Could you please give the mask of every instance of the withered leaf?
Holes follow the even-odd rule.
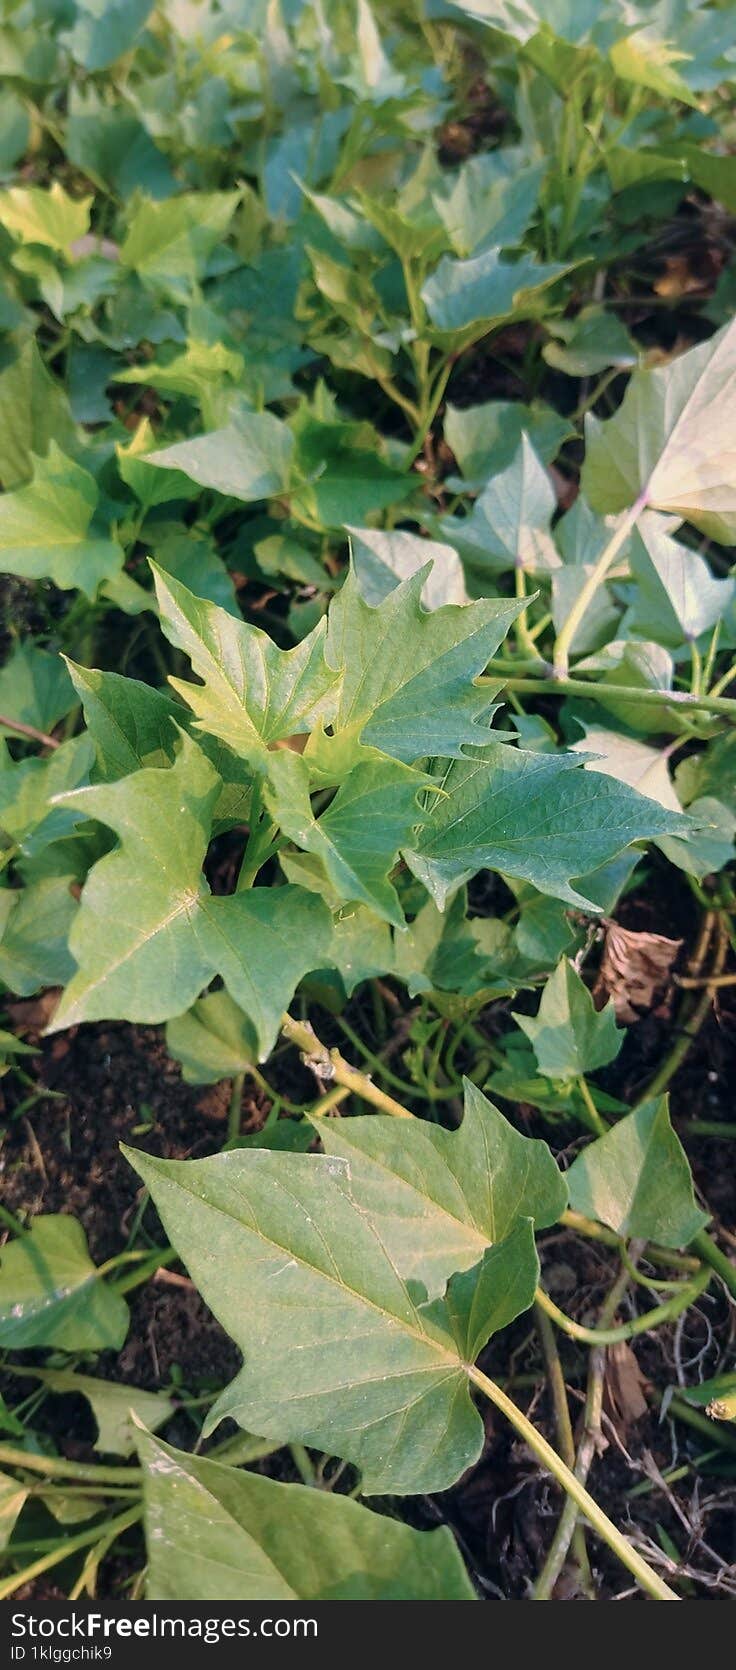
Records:
[[[595,990],[596,1000],[612,997],[617,1021],[629,1024],[637,1020],[663,999],[669,987],[672,969],[683,942],[650,932],[634,932],[608,920],[603,953]]]

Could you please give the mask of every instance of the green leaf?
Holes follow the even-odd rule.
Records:
[[[557,1080],[575,1079],[606,1065],[617,1057],[625,1035],[617,1026],[611,999],[597,1012],[591,995],[571,961],[564,957],[545,984],[536,1018],[514,1013],[514,1018],[531,1042],[540,1072],[545,1076]]]
[[[74,1352],[121,1348],[128,1329],[128,1309],[124,1299],[98,1277],[97,1270],[89,1256],[85,1234],[80,1224],[70,1216],[50,1215],[35,1217],[28,1232],[3,1247],[0,1256],[0,1345],[16,1351],[43,1346]]]
[[[581,486],[592,508],[601,512],[618,512],[640,499],[644,505],[687,519],[709,537],[725,544],[736,544],[736,490],[729,439],[736,416],[736,322],[662,367],[635,370],[621,406],[612,418],[602,422],[589,414],[586,423],[586,454]]]
[[[28,480],[33,468],[33,455],[45,455],[52,440],[66,450],[75,444],[75,431],[66,397],[60,385],[49,375],[33,338],[27,338],[16,358],[0,372],[0,480],[8,492]]]
[[[416,797],[424,779],[417,773],[395,759],[368,758],[349,771],[326,811],[315,820],[309,798],[309,768],[305,759],[286,749],[272,759],[265,800],[276,823],[298,846],[318,857],[341,900],[366,904],[399,929],[404,926],[404,916],[388,874],[398,858],[399,851],[421,819]]]
[[[163,631],[176,648],[188,654],[194,671],[203,682],[201,686],[174,679],[170,681],[195,712],[198,728],[222,739],[254,768],[264,768],[270,744],[310,730],[319,719],[330,720],[334,714],[339,675],[326,661],[326,625],[323,621],[291,651],[282,651],[264,631],[242,621],[215,604],[194,596],[187,588],[152,564]]]
[[[447,1304],[417,1305],[399,1276],[376,1227],[351,1197],[349,1169],[339,1158],[239,1150],[203,1161],[172,1162],[125,1150],[150,1190],[168,1235],[180,1249],[203,1296],[245,1355],[245,1366],[210,1411],[208,1431],[228,1414],[249,1430],[284,1441],[300,1441],[350,1460],[362,1470],[364,1494],[401,1494],[445,1489],[478,1457],[483,1429],[468,1396],[466,1320],[469,1296],[463,1290],[454,1305],[452,1282]],[[513,1236],[487,1252],[476,1278],[480,1291],[475,1344],[509,1322],[532,1302],[538,1268],[530,1223],[524,1222]]]
[[[68,713],[74,704],[74,693],[64,662],[59,656],[50,654],[32,642],[18,642],[0,672],[0,711],[5,718],[19,721],[48,733],[56,723]]]
[[[588,911],[599,908],[572,885],[584,862],[587,871],[598,868],[634,841],[666,833],[686,834],[692,826],[625,786],[585,771],[576,771],[576,757],[529,752],[494,742],[471,758],[452,764],[436,786],[443,791],[425,821],[413,849],[403,852],[408,864],[442,908],[450,892],[485,866],[533,883],[538,890]]]
[[[70,459],[52,441],[47,459],[35,459],[32,482],[0,497],[0,565],[3,570],[29,579],[50,578],[62,589],[80,589],[94,599],[100,583],[113,577],[122,568],[123,550],[110,538],[96,536],[90,526],[98,504],[98,490],[92,475]]]
[[[74,961],[68,949],[68,938],[78,906],[70,890],[73,876],[49,876],[11,893],[0,892],[0,980],[17,996],[28,997],[43,987],[63,984],[74,973]]]
[[[610,58],[615,74],[626,81],[655,92],[666,100],[679,100],[698,109],[699,101],[685,82],[675,66],[688,60],[688,54],[678,50],[647,28],[642,28],[616,42],[610,49]]]
[[[56,180],[48,190],[33,186],[14,186],[0,193],[0,224],[16,239],[22,242],[49,247],[71,259],[73,245],[88,232],[92,197],[76,200],[68,195],[60,183]]]
[[[86,727],[95,745],[98,771],[102,779],[114,781],[146,766],[161,766],[174,759],[176,739],[174,723],[184,712],[167,696],[150,686],[118,674],[79,666],[67,660],[70,677],[83,708]]]
[[[34,1378],[52,1393],[85,1397],[90,1406],[97,1426],[97,1436],[92,1445],[100,1453],[127,1457],[136,1450],[136,1422],[145,1422],[152,1431],[156,1430],[174,1414],[177,1405],[162,1392],[149,1392],[133,1386],[97,1378],[69,1369],[33,1369]]]
[[[550,532],[551,517],[556,507],[555,494],[549,477],[527,436],[523,433],[516,453],[506,469],[491,478],[466,518],[448,517],[439,522],[440,531],[459,551],[466,564],[479,579],[519,567],[531,574],[543,573],[560,566],[560,558]]]
[[[357,576],[351,571],[329,609],[326,653],[329,663],[344,672],[333,723],[336,732],[348,731],[362,742],[409,764],[421,756],[459,755],[464,744],[479,741],[492,706],[488,690],[475,687],[473,681],[495,653],[520,609],[518,602],[490,598],[464,607],[446,606],[427,613],[419,602],[428,573],[420,571],[395,587],[376,610],[369,606],[361,594]]]
[[[498,248],[518,244],[534,213],[546,166],[544,162],[528,162],[521,150],[510,148],[482,153],[464,163],[453,178],[451,187],[446,195],[434,194],[432,203],[443,222],[456,256],[470,256],[489,240]]]
[[[6,1552],[17,1521],[29,1494],[29,1488],[19,1483],[17,1479],[0,1471],[0,1552]]]
[[[670,1123],[667,1097],[646,1101],[580,1154],[567,1173],[572,1208],[607,1225],[619,1235],[656,1241],[668,1247],[686,1246],[708,1221],[708,1215],[696,1207],[688,1159]]]
[[[273,1045],[281,1015],[304,973],[324,960],[330,940],[330,918],[321,901],[297,888],[264,888],[227,897],[212,897],[202,872],[213,808],[220,791],[220,778],[195,743],[183,733],[179,755],[170,769],[142,769],[117,783],[90,787],[64,797],[64,803],[111,826],[120,837],[120,845],[94,866],[85,885],[69,943],[78,968],[61,999],[51,1031],[85,1020],[120,1017],[153,1023],[166,1020],[187,1010],[216,973],[220,975],[254,1026],[262,1059]]]
[[[423,608],[430,611],[446,604],[465,605],[468,601],[462,565],[455,550],[449,545],[436,542],[401,529],[388,532],[346,525],[345,530],[350,538],[351,553],[359,588],[364,599],[373,608],[379,606],[400,581],[407,579],[430,563],[430,572],[423,585],[421,599]]]
[[[168,1053],[181,1063],[183,1080],[189,1084],[212,1084],[246,1070],[253,1062],[256,1043],[248,1018],[224,989],[206,994],[185,1013],[170,1020],[166,1028],[166,1042]]]
[[[16,763],[10,762],[6,752],[0,754],[0,828],[26,857],[33,856],[54,841],[73,832],[76,820],[74,815],[56,803],[57,796],[86,782],[93,756],[90,739],[83,734],[63,743],[45,758],[29,756]]]
[[[704,558],[672,538],[655,513],[647,513],[640,518],[632,543],[630,558],[631,571],[637,582],[631,617],[632,628],[639,636],[652,638],[665,645],[676,648],[709,632],[732,604],[736,587],[733,578],[716,579]]]
[[[140,1432],[139,1453],[145,1473],[144,1495],[148,1562],[147,1595],[149,1600],[338,1600],[470,1600],[476,1598],[449,1529],[421,1532],[375,1513],[344,1496],[276,1482],[269,1478],[176,1450]]]
[[[556,457],[563,442],[572,432],[567,420],[539,401],[527,406],[521,402],[490,401],[481,405],[467,408],[457,408],[448,403],[444,420],[444,437],[466,479],[467,489],[475,489],[483,485],[489,476],[501,474],[511,463],[525,433],[543,463],[550,464]]]
[[[65,42],[75,61],[89,71],[105,69],[134,45],[152,8],[151,0],[76,0],[74,24],[65,37]]]
[[[268,498],[286,491],[294,442],[290,429],[270,413],[241,411],[225,428],[177,443],[148,454],[145,462],[167,471],[178,471],[199,485],[246,502]]]
[[[71,84],[69,103],[70,114],[66,126],[66,149],[69,160],[87,177],[122,199],[129,198],[137,188],[156,200],[176,191],[177,183],[162,152],[157,148],[143,125],[133,113],[120,105],[110,108],[104,104],[91,83],[82,89]]]
[[[458,1131],[451,1132],[419,1119],[404,1123],[381,1115],[313,1122],[327,1154],[338,1156],[348,1164],[352,1197],[376,1227],[390,1257],[404,1280],[420,1282],[430,1295],[442,1293],[450,1275],[479,1263],[487,1247],[505,1241],[522,1218],[532,1218],[538,1230],[555,1223],[567,1202],[566,1184],[545,1142],[522,1136],[468,1079],[464,1084],[464,1116]]]
[[[468,343],[504,323],[533,317],[544,311],[546,290],[570,269],[569,264],[538,264],[527,255],[515,263],[503,262],[499,248],[491,247],[471,259],[459,261],[445,255],[421,292],[431,323],[444,339],[449,337],[457,344]]]
[[[134,270],[149,289],[160,290],[181,303],[190,300],[210,256],[224,236],[240,199],[240,192],[185,193],[161,203],[150,199],[140,201],[132,217],[118,256],[123,267]]]
[[[572,320],[551,320],[548,327],[553,334],[553,340],[545,344],[542,351],[545,361],[554,368],[574,377],[584,377],[593,375],[613,366],[624,368],[636,366],[638,356],[637,346],[617,316],[598,306],[591,306],[581,310]]]

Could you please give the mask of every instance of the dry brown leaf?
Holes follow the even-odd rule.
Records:
[[[619,1022],[631,1024],[661,1001],[671,985],[671,970],[684,941],[648,932],[633,932],[610,920],[606,925],[604,949],[595,989],[596,998],[612,997],[616,1018]]]
[[[618,1428],[624,1433],[629,1425],[641,1418],[649,1409],[643,1390],[646,1381],[633,1351],[626,1341],[620,1341],[608,1348],[606,1355],[605,1382],[605,1392],[611,1415]]]

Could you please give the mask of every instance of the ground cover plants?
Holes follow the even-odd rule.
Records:
[[[0,1595],[186,1600],[732,1598],[735,1463],[733,1069],[736,633],[735,12],[729,4],[432,0],[195,0],[99,7],[83,0],[5,0],[0,27],[0,558],[4,605],[0,699],[0,1033],[3,1206],[0,1278]]]

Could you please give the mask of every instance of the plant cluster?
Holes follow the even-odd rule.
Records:
[[[223,1150],[189,1160],[127,1150],[144,1190],[129,1247],[100,1267],[72,1213],[5,1219],[0,1281],[2,1597],[62,1566],[71,1594],[93,1593],[111,1547],[131,1551],[132,1593],[159,1599],[475,1598],[476,1586],[449,1528],[417,1529],[401,1499],[444,1493],[479,1460],[485,1437],[477,1400],[492,1404],[565,1495],[535,1594],[548,1598],[571,1551],[583,1593],[618,1582],[621,1566],[654,1598],[678,1599],[699,1582],[668,1532],[646,1547],[586,1486],[600,1424],[605,1351],[736,1296],[736,1275],[694,1182],[665,1094],[723,983],[733,938],[736,591],[736,353],[731,256],[736,18],[730,6],[664,4],[344,0],[149,1],[5,0],[0,28],[0,328],[0,558],[7,604],[0,686],[0,979],[9,1003],[62,987],[46,1035],[105,1020],[160,1025],[188,1084],[233,1084]],[[130,1388],[109,1372],[130,1325],[126,1295],[177,1258],[244,1358],[235,1380],[210,1392]],[[627,944],[621,907],[652,887],[685,900],[698,929],[672,1046],[630,1101],[610,1073],[630,1033],[670,982],[676,943]],[[547,1291],[536,1247],[555,1224],[608,1248],[621,1267],[597,1320],[566,1315]],[[553,1399],[553,1442],[525,1411],[496,1337],[528,1312],[538,1331]],[[728,1466],[734,1376],[680,1384],[671,1406]],[[50,1397],[71,1392],[91,1405],[101,1463],[60,1457],[34,1423]],[[0,1041],[12,1123],[40,1094],[9,1013]],[[557,1339],[588,1347],[584,1432],[574,1438]],[[156,1436],[184,1405],[192,1428],[189,1449]],[[284,1451],[303,1483],[283,1483],[267,1464]],[[258,1091],[262,1117],[243,1129],[244,1085]],[[293,1090],[299,1056],[315,1085],[311,1100]],[[691,273],[692,250],[707,234],[710,270]]]

